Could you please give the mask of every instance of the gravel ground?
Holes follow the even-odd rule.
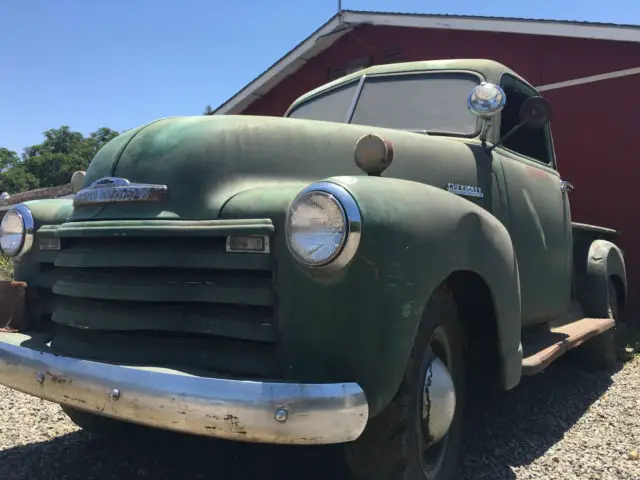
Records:
[[[470,408],[464,460],[465,479],[518,480],[533,479],[640,480],[640,460],[629,460],[629,452],[640,448],[640,358],[628,363],[613,375],[585,372],[569,358],[562,358],[544,374],[525,379],[515,391],[498,395],[487,395]],[[189,479],[228,480],[276,478],[292,478],[318,479],[347,480],[339,448],[286,448],[228,443],[164,432],[144,430],[126,438],[109,441],[90,437],[71,424],[57,406],[0,387],[0,479],[61,480],[143,479],[170,480]]]

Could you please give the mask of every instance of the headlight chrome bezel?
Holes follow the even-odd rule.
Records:
[[[353,196],[343,187],[335,183],[323,181],[311,184],[298,193],[288,208],[285,221],[285,233],[287,246],[292,256],[302,265],[312,270],[333,271],[341,270],[349,264],[354,258],[359,246],[362,230],[362,222],[360,210]],[[332,198],[342,210],[345,223],[345,233],[340,246],[335,252],[322,263],[310,263],[298,255],[291,245],[291,233],[290,228],[293,206],[304,197],[313,193],[326,195]]]
[[[22,223],[22,240],[20,246],[13,254],[2,250],[3,253],[14,260],[18,260],[32,249],[34,240],[35,222],[32,214],[29,208],[23,204],[18,204],[9,208],[3,217],[2,221],[4,221],[5,216],[12,212],[17,213],[21,219]]]

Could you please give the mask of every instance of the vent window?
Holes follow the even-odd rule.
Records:
[[[327,73],[328,81],[331,81],[341,77],[358,71],[373,65],[373,60],[372,56],[364,56],[352,60],[341,66],[337,67],[330,68]]]

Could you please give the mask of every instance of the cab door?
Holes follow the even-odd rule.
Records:
[[[543,129],[533,130],[523,127],[507,139],[504,144],[494,150],[500,160],[504,177],[508,209],[508,227],[516,252],[521,283],[522,315],[523,327],[547,321],[566,312],[570,304],[573,266],[571,217],[566,183],[561,178],[557,170],[550,126],[546,125]],[[538,94],[533,88],[513,76],[504,75],[500,84],[506,93],[507,103],[500,116],[500,137],[504,136],[519,120],[519,107],[526,98]]]

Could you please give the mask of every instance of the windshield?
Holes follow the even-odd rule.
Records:
[[[392,75],[366,78],[351,119],[350,123],[398,129],[457,135],[471,135],[477,131],[477,119],[468,111],[466,101],[471,90],[480,83],[479,78],[470,73],[440,72],[434,73]],[[292,118],[345,122],[348,111],[357,90],[358,80],[314,97],[296,107],[288,116]]]

